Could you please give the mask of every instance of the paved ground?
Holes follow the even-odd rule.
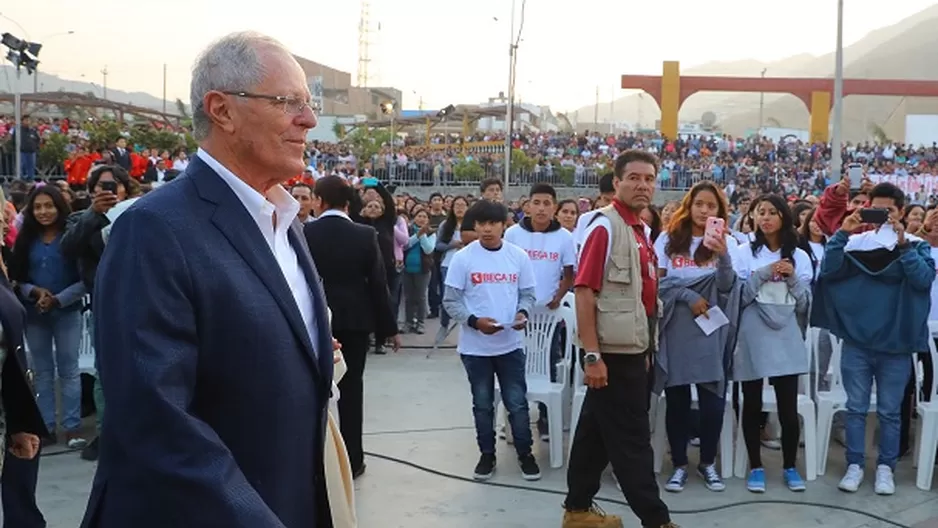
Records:
[[[411,347],[395,355],[369,356],[366,377],[366,450],[462,477],[469,476],[477,458],[467,383],[454,349],[440,350],[428,358],[426,346],[437,325],[430,323],[427,336],[409,336],[404,342]],[[664,497],[675,512],[711,508],[758,499],[796,503],[747,505],[706,513],[680,514],[674,519],[686,528],[738,528],[762,525],[767,528],[804,528],[810,526],[849,528],[894,526],[864,516],[806,505],[812,503],[854,508],[895,521],[898,525],[920,528],[938,528],[938,494],[916,490],[910,461],[900,463],[897,495],[885,498],[873,495],[870,482],[857,494],[847,495],[836,490],[837,479],[843,470],[842,451],[833,448],[827,476],[812,483],[804,494],[793,494],[782,488],[778,453],[766,451],[765,461],[769,471],[769,492],[760,498],[748,493],[739,479],[727,480],[728,489],[720,494],[708,492],[699,481],[692,479],[685,493]],[[370,456],[366,474],[356,482],[359,518],[361,528],[495,528],[546,528],[560,525],[562,495],[487,486],[440,476]],[[51,528],[76,528],[85,506],[95,465],[81,460],[74,453],[43,459],[38,500]],[[547,444],[538,442],[537,455],[545,478],[531,485],[540,490],[565,490],[565,470],[549,470]],[[499,468],[495,483],[523,485],[510,446],[499,442]],[[606,511],[625,514],[627,527],[638,526],[626,508],[605,501]],[[601,491],[602,497],[623,500],[610,478]]]

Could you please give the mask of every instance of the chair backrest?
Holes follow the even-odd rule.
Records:
[[[526,378],[531,379],[540,379],[550,381],[551,373],[555,367],[551,359],[551,351],[554,335],[560,323],[564,321],[567,334],[567,344],[571,342],[570,330],[573,326],[572,308],[561,306],[554,310],[550,310],[545,307],[537,307],[530,313],[525,332],[524,342],[526,357]]]
[[[567,292],[564,296],[561,301],[561,305],[571,308],[575,311],[575,294],[572,292]]]

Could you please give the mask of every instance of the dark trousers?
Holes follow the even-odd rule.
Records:
[[[442,296],[442,275],[440,265],[435,261],[431,267],[431,272],[427,295],[430,317],[438,317],[441,308]]]
[[[915,388],[915,377],[913,368],[913,375],[911,376],[907,385],[901,409],[900,442],[900,456],[906,453],[910,450],[910,439],[911,423],[912,417],[915,411],[915,400],[914,396]],[[922,401],[930,401],[932,385],[934,377],[934,367],[932,364],[930,353],[926,352],[918,354],[917,358],[913,355],[913,361],[918,360],[922,361],[923,366]],[[938,338],[935,343],[938,344]]]
[[[4,452],[4,463],[0,485],[2,492],[3,528],[46,528],[46,522],[36,503],[36,492],[38,477],[40,454],[31,460],[24,460],[17,458],[8,451]]]
[[[395,269],[389,269],[387,272],[387,280],[390,298],[392,312],[394,316],[395,323],[399,322],[399,315],[401,303],[402,287],[401,272]]]
[[[671,450],[672,464],[675,468],[688,466],[687,446],[692,436],[696,424],[692,412],[692,397],[690,385],[665,388],[666,406],[666,430]],[[725,398],[697,385],[699,415],[700,465],[711,465],[715,461],[719,439],[722,429],[725,406]]]
[[[783,459],[783,469],[795,468],[797,453],[799,445],[800,429],[799,417],[797,411],[798,375],[789,375],[770,378],[770,382],[775,389],[779,421],[782,431],[781,440]],[[741,382],[743,395],[742,414],[742,429],[751,469],[762,468],[761,453],[761,430],[764,424],[762,411],[764,379]]]
[[[333,330],[334,337],[342,346],[342,352],[348,369],[346,373],[338,384],[340,395],[338,405],[340,430],[344,440],[353,472],[358,471],[364,465],[364,458],[362,441],[363,423],[363,376],[369,343],[369,334],[361,332],[347,332]]]
[[[669,510],[661,499],[654,471],[648,411],[649,389],[644,355],[603,354],[603,359],[608,371],[608,386],[601,389],[588,389],[574,436],[567,474],[568,491],[564,507],[569,511],[581,511],[589,509],[600,488],[601,474],[610,462],[615,475],[632,510],[646,528],[658,528],[670,522]]]

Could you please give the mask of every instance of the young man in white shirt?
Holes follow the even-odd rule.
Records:
[[[532,263],[536,281],[536,306],[541,307],[545,306],[552,310],[559,306],[565,294],[571,290],[574,278],[574,267],[576,263],[576,251],[572,236],[554,217],[557,205],[556,192],[548,183],[536,183],[531,188],[527,204],[529,215],[522,218],[521,222],[509,228],[505,233],[505,241],[515,244],[526,251]],[[556,365],[562,356],[561,330],[558,327],[551,344],[551,354],[552,364]],[[545,404],[539,403],[538,431],[542,440],[548,440],[547,413]],[[555,370],[551,370],[551,380],[555,381]]]
[[[586,229],[599,209],[611,203],[615,195],[615,190],[613,186],[613,173],[606,173],[599,179],[599,187],[600,195],[593,210],[582,214],[579,218],[573,234],[573,239],[578,253],[586,239]]]
[[[504,204],[482,199],[470,208],[474,221],[474,231],[479,238],[454,255],[447,270],[443,306],[453,319],[461,324],[457,348],[466,371],[472,392],[474,420],[481,457],[474,471],[474,479],[485,480],[494,475],[496,459],[494,383],[497,375],[503,402],[506,407],[523,478],[527,480],[540,479],[540,470],[531,452],[533,442],[526,394],[524,338],[523,331],[529,313],[535,302],[535,278],[530,259],[522,249],[502,239],[508,212]]]

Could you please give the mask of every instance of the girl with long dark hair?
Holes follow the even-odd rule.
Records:
[[[459,228],[469,207],[468,199],[462,196],[457,196],[452,198],[446,219],[438,226],[435,251],[442,253],[442,257],[440,265],[441,271],[441,280],[444,284],[449,265],[455,253],[463,247]],[[436,345],[443,342],[455,326],[450,327],[451,319],[445,308],[441,306],[440,328],[435,340]]]
[[[735,254],[734,267],[744,281],[737,347],[732,377],[742,386],[742,429],[750,464],[747,487],[751,492],[762,493],[767,489],[760,449],[764,379],[768,378],[775,391],[782,434],[783,476],[787,487],[793,491],[803,491],[806,486],[796,467],[800,430],[797,408],[800,375],[810,371],[804,343],[805,324],[811,297],[811,283],[814,275],[810,258],[798,245],[798,236],[788,204],[779,195],[767,194],[752,203],[755,228],[749,247],[741,246]]]
[[[724,491],[725,485],[714,463],[723,422],[730,348],[726,343],[731,337],[729,330],[706,335],[697,329],[694,318],[707,313],[712,302],[715,307],[734,286],[736,279],[730,252],[737,246],[727,229],[720,238],[705,243],[704,236],[708,219],[719,218],[728,226],[728,207],[724,194],[712,182],[704,181],[695,185],[685,196],[671,218],[671,222],[655,242],[660,278],[660,297],[663,304],[656,376],[659,383],[655,390],[664,389],[666,406],[665,423],[674,471],[664,486],[670,492],[682,492],[689,477],[687,446],[693,435],[692,386],[696,386],[698,398],[700,459],[696,471],[711,491]],[[706,276],[713,276],[713,280],[703,281]],[[724,300],[721,309],[728,308]]]
[[[81,384],[78,362],[79,347],[82,328],[80,301],[87,291],[81,280],[77,263],[64,257],[60,245],[70,208],[57,187],[46,185],[32,191],[23,210],[23,224],[14,246],[9,269],[11,278],[18,286],[20,296],[27,310],[26,336],[36,373],[35,379],[39,408],[49,432],[48,442],[55,443],[56,418],[55,381],[58,372],[62,412],[61,423],[66,435],[67,446],[71,449],[82,449],[87,443],[81,435]]]

